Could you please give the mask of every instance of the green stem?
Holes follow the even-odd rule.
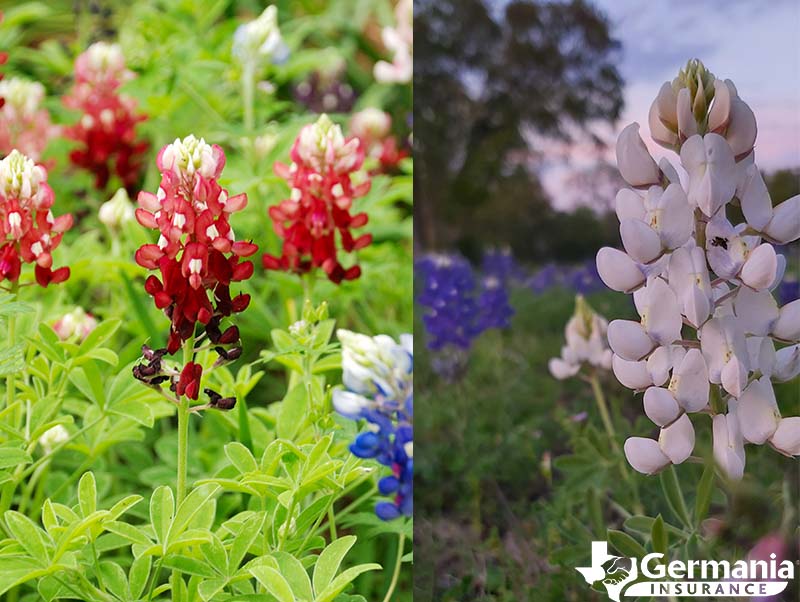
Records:
[[[177,476],[176,506],[177,508],[186,496],[186,485],[188,469],[188,443],[189,431],[190,401],[189,397],[181,396],[177,414],[178,420],[178,441],[177,464]],[[184,366],[193,361],[194,353],[194,335],[185,341],[183,349],[183,360]]]
[[[153,592],[157,583],[161,568],[163,557],[159,557],[155,565],[154,570],[151,576],[151,579],[148,591],[147,601],[150,602],[152,599]]]
[[[6,381],[6,407],[10,407],[14,403],[15,387],[15,371],[8,374]],[[16,342],[16,314],[12,314],[7,318],[8,322],[8,348],[12,349]],[[18,296],[19,286],[19,282],[13,282],[10,291],[16,301]]]
[[[631,486],[634,497],[634,509],[637,514],[643,514],[644,512],[640,499],[638,488],[634,479],[632,479],[627,466],[627,462],[622,453],[616,438],[616,435],[606,399],[596,372],[593,372],[589,379],[603,423],[620,466],[623,478]]]
[[[610,439],[615,452],[619,454],[620,450],[616,438],[615,432],[608,408],[608,406],[598,378],[597,374],[593,373],[589,379],[601,417],[606,431]]]
[[[372,497],[374,497],[378,490],[376,486],[372,486],[370,490],[358,498],[336,514],[340,519],[349,514],[360,506],[367,500]],[[325,526],[315,528],[314,535],[318,535],[324,531]]]
[[[254,93],[255,73],[253,65],[245,63],[242,75],[244,114],[244,126],[248,136],[252,134],[254,127]]]
[[[254,452],[252,437],[249,424],[249,418],[247,405],[243,395],[237,399],[238,410],[239,436],[241,443],[247,447],[252,452]]]
[[[405,535],[401,532],[398,537],[397,557],[395,563],[393,575],[387,592],[382,602],[390,602],[391,599],[398,582],[401,568],[405,541]]]
[[[280,535],[278,549],[281,552],[284,548],[285,542],[288,535],[289,530],[291,527],[291,522],[293,517],[295,505],[295,497],[292,497],[292,499],[288,509],[286,518],[283,525],[283,530]]]

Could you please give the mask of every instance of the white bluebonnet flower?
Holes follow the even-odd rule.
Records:
[[[550,372],[556,379],[563,380],[577,375],[583,366],[588,366],[597,369],[610,370],[612,354],[607,342],[607,321],[590,307],[582,295],[577,295],[574,314],[568,322],[565,329],[566,346],[562,347],[561,356],[550,360],[548,366]]]
[[[661,430],[658,440],[632,436],[625,444],[626,458],[637,471],[650,474],[688,459],[694,445],[694,426],[688,414],[704,411],[712,415],[715,460],[731,478],[742,478],[745,465],[744,444],[768,444],[783,455],[800,455],[800,417],[782,417],[772,384],[796,378],[800,369],[800,299],[779,306],[772,293],[781,284],[787,261],[773,247],[800,239],[800,194],[774,207],[755,161],[756,118],[730,80],[718,80],[698,61],[690,61],[676,79],[663,85],[651,108],[649,123],[653,141],[678,153],[680,166],[654,162],[638,132],[638,123],[627,126],[620,135],[617,144],[618,169],[631,188],[620,191],[615,201],[624,251],[603,247],[596,256],[599,275],[611,289],[633,294],[640,321],[614,320],[608,330],[616,378],[628,388],[644,392],[644,412]],[[734,224],[738,212],[727,212],[730,205],[738,204],[745,221]]]
[[[233,53],[243,64],[256,67],[267,62],[280,63],[286,60],[290,51],[284,42],[277,21],[277,9],[274,5],[270,5],[254,20],[239,26],[234,33]]]
[[[358,435],[349,448],[356,457],[373,459],[392,470],[392,475],[381,478],[378,484],[381,495],[392,496],[392,500],[378,503],[375,508],[376,514],[385,521],[404,516],[411,516],[413,511],[413,340],[411,335],[401,335],[399,343],[387,335],[371,337],[345,330],[338,330],[337,335],[342,344],[342,365],[345,390],[338,389],[333,392],[333,406],[341,415],[354,420],[365,419],[370,427]]]
[[[135,211],[134,206],[124,188],[120,188],[109,200],[102,204],[99,210],[98,215],[99,220],[111,230],[117,230],[125,223],[133,220]]]
[[[334,393],[334,404],[337,410],[344,415],[350,415],[357,404],[353,394],[362,397],[361,405],[366,408],[370,403],[375,404],[385,403],[402,404],[412,391],[413,359],[412,339],[411,335],[404,335],[399,343],[387,335],[379,335],[374,337],[339,329],[336,334],[342,344],[342,358],[343,382],[348,391],[338,391]]]
[[[65,427],[59,424],[50,428],[41,435],[38,441],[45,453],[49,453],[58,445],[68,440],[69,438],[69,434]]]

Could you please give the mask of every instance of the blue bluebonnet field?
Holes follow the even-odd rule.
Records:
[[[0,38],[4,59],[0,115],[0,313],[5,342],[0,357],[4,393],[0,416],[0,596],[3,600],[178,601],[266,600],[320,602],[411,601],[413,425],[412,299],[410,114],[411,2],[276,2],[274,6],[245,1],[151,3],[84,0],[19,3],[4,10]],[[342,411],[336,397],[358,394],[359,410]]]

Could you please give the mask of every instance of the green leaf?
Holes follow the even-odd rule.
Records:
[[[155,422],[151,405],[143,401],[135,399],[128,399],[113,403],[109,408],[110,413],[129,418],[142,425],[151,428]]]
[[[97,494],[95,477],[91,471],[86,471],[80,479],[78,486],[78,498],[81,514],[84,518],[96,511],[97,507]]]
[[[4,558],[0,558],[0,596],[15,586],[26,582],[46,574],[49,570],[39,568],[31,558],[21,558],[8,557]]]
[[[150,502],[150,517],[158,543],[165,545],[167,541],[168,535],[175,511],[175,504],[173,492],[169,486],[160,486],[153,492]]]
[[[313,341],[313,345],[318,348],[324,347],[328,342],[332,336],[335,325],[335,320],[330,319],[319,322],[316,326],[316,330]]]
[[[255,472],[258,470],[258,464],[249,449],[239,442],[232,442],[224,446],[224,450],[227,457],[240,473]]]
[[[112,350],[105,348],[96,348],[89,351],[85,354],[76,359],[75,364],[78,365],[85,363],[86,360],[92,359],[96,359],[112,366],[116,366],[119,361],[118,355]]]
[[[126,575],[119,565],[110,561],[103,561],[99,563],[101,581],[110,592],[120,599],[124,599],[128,597],[128,584]]]
[[[18,344],[0,351],[0,376],[5,376],[17,373],[21,371],[25,368],[24,352],[25,344]]]
[[[151,342],[150,345],[154,347],[160,346],[156,342],[160,343],[163,339],[160,329],[156,327],[146,306],[143,300],[144,295],[141,289],[135,288],[131,280],[124,271],[120,271],[119,274],[129,301],[134,313],[148,335]]]
[[[220,488],[215,484],[210,483],[201,485],[190,492],[181,503],[169,529],[166,541],[170,544],[176,541],[179,536],[188,528],[193,518],[206,509],[207,504],[212,503],[216,494]]]
[[[609,529],[607,532],[607,539],[618,552],[627,557],[634,558],[643,558],[647,553],[643,546],[629,535],[621,531]]]
[[[163,560],[162,564],[165,568],[177,570],[183,573],[191,575],[195,575],[203,577],[215,577],[216,575],[212,568],[205,562],[201,560],[187,556],[181,555],[169,555]]]
[[[107,521],[103,526],[106,531],[116,534],[122,537],[132,543],[139,544],[148,547],[152,545],[152,541],[147,536],[140,528],[121,521]]]
[[[664,522],[662,516],[659,514],[654,521],[651,532],[651,538],[654,551],[666,555],[668,547],[668,539]]]
[[[48,566],[50,557],[47,548],[46,537],[43,531],[30,519],[26,516],[13,510],[8,510],[4,515],[7,526],[12,535],[31,557],[36,560],[43,566]]]
[[[114,520],[126,512],[132,507],[137,504],[143,499],[141,495],[133,494],[127,496],[115,503],[109,511],[109,518]]]
[[[277,552],[274,555],[278,563],[280,571],[290,585],[296,599],[303,600],[313,600],[312,586],[307,571],[301,562],[291,554],[284,552]]]
[[[152,556],[140,556],[133,561],[130,568],[128,579],[132,598],[136,600],[141,598],[148,581],[150,574]]]
[[[715,474],[715,469],[713,464],[708,464],[705,468],[700,480],[698,484],[695,503],[695,524],[699,526],[701,522],[705,519],[709,509],[713,493]]]
[[[249,549],[255,540],[259,535],[263,526],[264,518],[264,513],[253,516],[245,521],[240,531],[235,537],[228,554],[229,574],[233,574],[237,571]]]
[[[335,578],[322,592],[318,593],[314,602],[330,602],[361,574],[368,571],[379,570],[382,568],[379,564],[372,563],[359,565],[346,570]]]
[[[316,374],[317,373],[341,369],[341,353],[334,353],[336,354],[327,355],[314,362],[312,372]]]
[[[637,515],[629,518],[624,521],[624,525],[625,529],[646,536],[651,535],[652,530],[655,519],[651,517]],[[664,521],[665,527],[668,532],[680,538],[686,538],[689,534],[685,531]]]
[[[267,566],[256,566],[249,569],[250,572],[267,590],[271,594],[280,602],[296,602],[290,586],[284,577],[276,570]]]
[[[671,465],[667,470],[663,471],[660,476],[661,485],[667,501],[670,508],[677,518],[687,527],[691,528],[691,523],[685,501],[676,472]]]
[[[0,468],[4,468],[22,466],[30,463],[32,459],[30,455],[17,445],[11,444],[0,446]]]
[[[307,392],[304,384],[298,384],[291,389],[282,401],[277,423],[277,433],[279,438],[292,440],[306,420],[307,414]]]
[[[200,547],[203,556],[210,566],[214,568],[216,572],[222,575],[229,575],[227,553],[223,544],[214,534],[211,534],[211,539]]]
[[[39,335],[39,339],[32,342],[41,350],[48,359],[57,363],[63,364],[66,359],[65,351],[59,344],[59,340],[56,334],[48,324],[44,323],[40,323],[38,331]]]
[[[216,579],[206,579],[201,582],[198,587],[198,592],[203,601],[207,601],[212,600],[217,594],[221,593],[228,584],[228,580],[224,578],[218,578]],[[236,598],[230,599],[235,600]]]
[[[98,347],[112,336],[121,325],[121,320],[116,319],[108,319],[102,322],[94,329],[88,335],[79,346],[79,355],[86,355],[92,350]]]
[[[338,571],[344,557],[355,543],[357,538],[351,535],[337,539],[327,546],[320,554],[316,562],[313,575],[313,589],[319,595],[330,583]]]
[[[273,329],[271,332],[271,337],[276,350],[281,354],[294,349],[298,345],[288,332],[278,329]]]

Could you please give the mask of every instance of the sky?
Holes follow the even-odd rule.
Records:
[[[756,162],[766,172],[789,167],[800,167],[800,1],[791,0],[594,0],[594,4],[608,16],[613,34],[622,44],[620,71],[626,83],[624,91],[625,107],[615,132],[607,131],[610,143],[616,139],[616,133],[633,120],[640,124],[642,137],[647,141],[648,135],[647,117],[650,105],[662,83],[673,78],[689,58],[699,58],[717,77],[733,80],[742,98],[754,111],[759,127],[756,145]],[[556,150],[543,174],[543,180],[558,208],[569,208],[575,201],[558,191],[564,191],[563,182],[575,168],[586,168],[597,160],[597,153],[587,145],[579,145]],[[650,150],[656,157],[675,155],[650,142]],[[607,156],[613,161],[613,144]]]

